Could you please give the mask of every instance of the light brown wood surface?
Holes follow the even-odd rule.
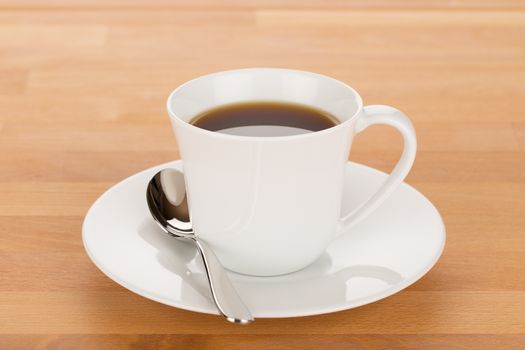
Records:
[[[229,349],[525,349],[525,2],[517,0],[467,0],[445,1],[387,0],[279,1],[145,0],[77,1],[0,0],[0,349]],[[408,113],[418,132],[419,150],[416,163],[407,181],[428,196],[442,212],[447,228],[447,244],[441,260],[424,278],[400,293],[379,302],[355,309],[321,316],[286,319],[261,319],[246,327],[233,326],[216,317],[171,308],[137,296],[109,280],[89,260],[81,243],[81,223],[88,207],[109,186],[141,169],[180,157],[164,108],[167,94],[178,85],[195,76],[219,70],[254,66],[277,66],[315,71],[346,81],[359,90],[367,104],[390,104]],[[389,172],[399,155],[402,139],[388,127],[375,127],[357,137],[351,159]]]

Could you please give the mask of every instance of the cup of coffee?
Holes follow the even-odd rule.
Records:
[[[344,233],[378,207],[406,177],[413,163],[416,152],[416,136],[410,120],[400,111],[390,106],[378,105],[363,106],[361,97],[353,88],[335,79],[318,74],[297,70],[270,68],[250,68],[219,72],[196,78],[177,88],[168,98],[167,108],[178,143],[182,160],[191,219],[195,233],[211,245],[223,265],[230,270],[240,273],[261,276],[285,274],[299,270],[314,262],[334,239]],[[395,127],[404,138],[404,147],[400,160],[382,186],[364,203],[349,214],[341,215],[341,208],[345,168],[354,135],[374,124],[385,124]]]

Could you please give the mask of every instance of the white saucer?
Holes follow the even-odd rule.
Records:
[[[322,314],[356,307],[385,298],[409,286],[423,276],[437,261],[444,247],[445,231],[441,217],[430,201],[409,185],[403,183],[384,204],[364,221],[334,242],[317,262],[296,273],[275,277],[254,277],[230,273],[231,278],[239,293],[255,317],[289,317]],[[128,178],[111,188],[96,201],[88,212],[83,225],[83,241],[90,258],[106,275],[126,288],[144,297],[179,308],[200,312],[218,314],[209,293],[200,259],[192,245],[173,239],[162,232],[150,218],[145,198],[146,184],[157,171],[166,167],[180,168],[182,162],[176,161],[146,170]],[[349,162],[346,177],[344,212],[349,211],[375,191],[387,175],[372,168]]]

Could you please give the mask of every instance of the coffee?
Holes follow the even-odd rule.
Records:
[[[253,101],[224,105],[213,108],[203,112],[193,118],[190,123],[203,129],[234,135],[267,137],[276,136],[288,136],[323,130],[337,125],[339,121],[333,116],[328,113],[309,106],[292,103],[273,101]]]

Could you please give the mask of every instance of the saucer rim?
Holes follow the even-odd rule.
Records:
[[[428,203],[439,219],[439,224],[441,228],[441,243],[439,248],[433,257],[419,272],[397,284],[385,289],[378,293],[371,294],[359,299],[355,299],[350,303],[341,303],[336,306],[331,306],[304,308],[299,312],[294,312],[293,315],[273,312],[267,312],[261,315],[254,315],[258,318],[287,318],[313,316],[332,313],[351,309],[366,305],[386,298],[397,293],[415,283],[429,272],[435,265],[443,253],[446,241],[446,231],[443,219],[435,205],[423,194],[409,184],[402,182],[399,187],[406,186]],[[129,182],[145,173],[166,167],[171,167],[180,168],[182,164],[182,160],[175,160],[150,167],[134,174],[118,182],[110,187],[94,201],[84,216],[82,227],[82,240],[84,248],[87,254],[96,267],[112,280],[126,289],[145,298],[152,300],[159,303],[180,309],[200,313],[218,315],[219,313],[216,309],[211,306],[181,304],[167,300],[164,296],[146,290],[115,275],[106,268],[96,259],[94,254],[89,249],[87,242],[87,233],[88,218],[97,205],[105,199],[116,187],[124,186]],[[345,167],[359,167],[364,170],[374,172],[382,176],[389,175],[377,169],[356,162],[348,161]],[[232,271],[228,270],[228,274],[242,276],[246,276]],[[267,277],[248,276],[246,277],[257,279]],[[294,272],[283,276],[290,276],[298,272]],[[336,238],[332,244],[340,238]]]

